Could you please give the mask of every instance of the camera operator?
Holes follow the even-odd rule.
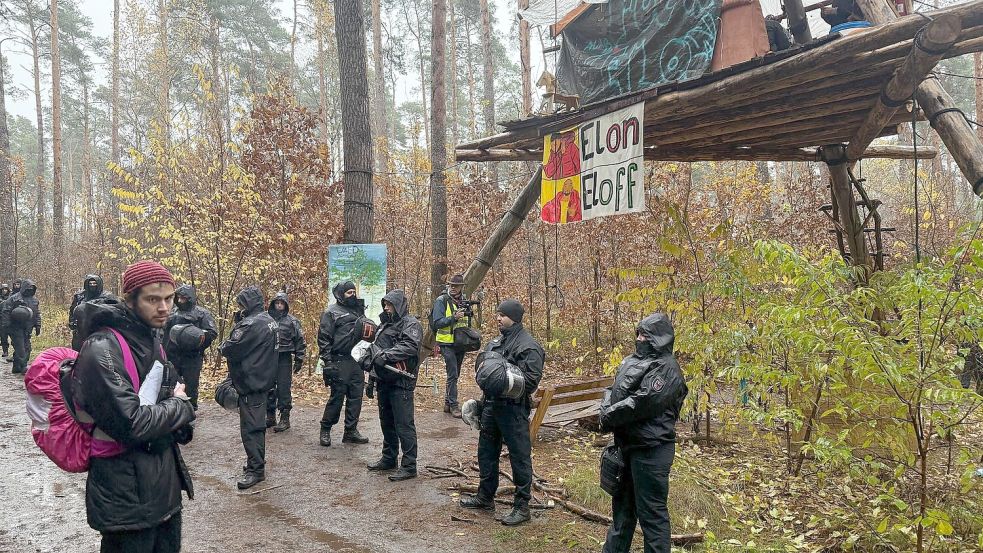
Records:
[[[447,282],[446,292],[436,298],[430,317],[430,327],[434,334],[444,360],[447,378],[445,390],[444,412],[449,413],[456,418],[461,418],[462,414],[458,402],[458,380],[465,353],[463,348],[455,347],[455,330],[459,328],[469,328],[472,314],[471,306],[477,303],[468,301],[463,294],[464,278],[462,274],[455,274]]]

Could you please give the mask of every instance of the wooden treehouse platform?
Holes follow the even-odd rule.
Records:
[[[913,116],[922,121],[935,114],[923,101],[914,115],[907,100],[939,60],[983,50],[983,0],[977,0],[947,8],[885,21],[867,31],[849,36],[832,35],[802,46],[756,58],[691,81],[660,86],[587,105],[574,112],[528,118],[501,124],[505,132],[456,147],[457,161],[496,161],[543,160],[543,136],[640,102],[645,102],[644,139],[646,159],[674,161],[743,160],[802,161],[829,161],[821,146],[843,143],[848,160],[864,157],[912,158],[912,146],[868,146],[875,137],[897,134],[897,126],[911,121]],[[918,147],[917,158],[929,158],[938,154],[930,147]],[[962,117],[950,111],[939,116]]]

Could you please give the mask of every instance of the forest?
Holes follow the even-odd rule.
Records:
[[[68,341],[67,304],[87,273],[103,274],[108,291],[118,291],[123,270],[138,259],[158,259],[214,313],[222,338],[232,326],[236,292],[255,283],[271,296],[285,289],[310,341],[330,297],[328,246],[343,243],[387,244],[387,288],[405,290],[412,314],[425,321],[449,274],[464,273],[540,165],[533,161],[456,162],[455,146],[500,133],[500,124],[542,112],[539,73],[556,68],[556,38],[516,16],[530,0],[0,0],[0,280],[35,279],[47,320],[34,352]],[[478,323],[486,340],[496,334],[493,306],[510,297],[526,307],[525,325],[547,351],[544,386],[612,375],[633,349],[636,324],[653,311],[669,313],[676,331],[675,351],[689,386],[669,493],[674,533],[701,535],[693,551],[981,551],[983,543],[983,371],[964,385],[966,356],[983,338],[983,204],[928,121],[912,121],[880,144],[908,144],[940,151],[932,160],[863,159],[852,169],[879,203],[885,228],[883,269],[861,276],[837,248],[835,229],[820,207],[830,202],[830,175],[825,163],[781,161],[645,161],[645,211],[563,225],[545,223],[534,207],[474,291]],[[565,497],[606,517],[611,500],[597,485],[597,458],[607,439],[595,426],[545,428],[533,459],[536,472],[565,486]],[[605,525],[549,513],[550,522],[493,535],[494,550],[598,551]],[[934,70],[938,80],[983,137],[983,56],[979,52],[942,60]],[[295,385],[298,402],[323,403],[326,393],[312,355]],[[209,355],[205,389],[225,377],[220,356]],[[914,4],[925,12],[959,2],[931,0]]]

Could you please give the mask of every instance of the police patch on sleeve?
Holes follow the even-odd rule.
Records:
[[[422,340],[422,327],[414,325],[406,329],[406,334],[410,337],[415,340]]]
[[[236,341],[241,340],[241,339],[243,335],[243,329],[239,328],[234,330],[233,331],[231,335],[231,339]]]

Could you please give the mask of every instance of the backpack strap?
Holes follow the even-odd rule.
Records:
[[[120,346],[122,353],[124,363],[124,367],[130,379],[134,389],[134,392],[139,393],[140,387],[140,381],[135,362],[130,348],[127,342],[120,332],[112,327],[107,328],[116,338]]]

